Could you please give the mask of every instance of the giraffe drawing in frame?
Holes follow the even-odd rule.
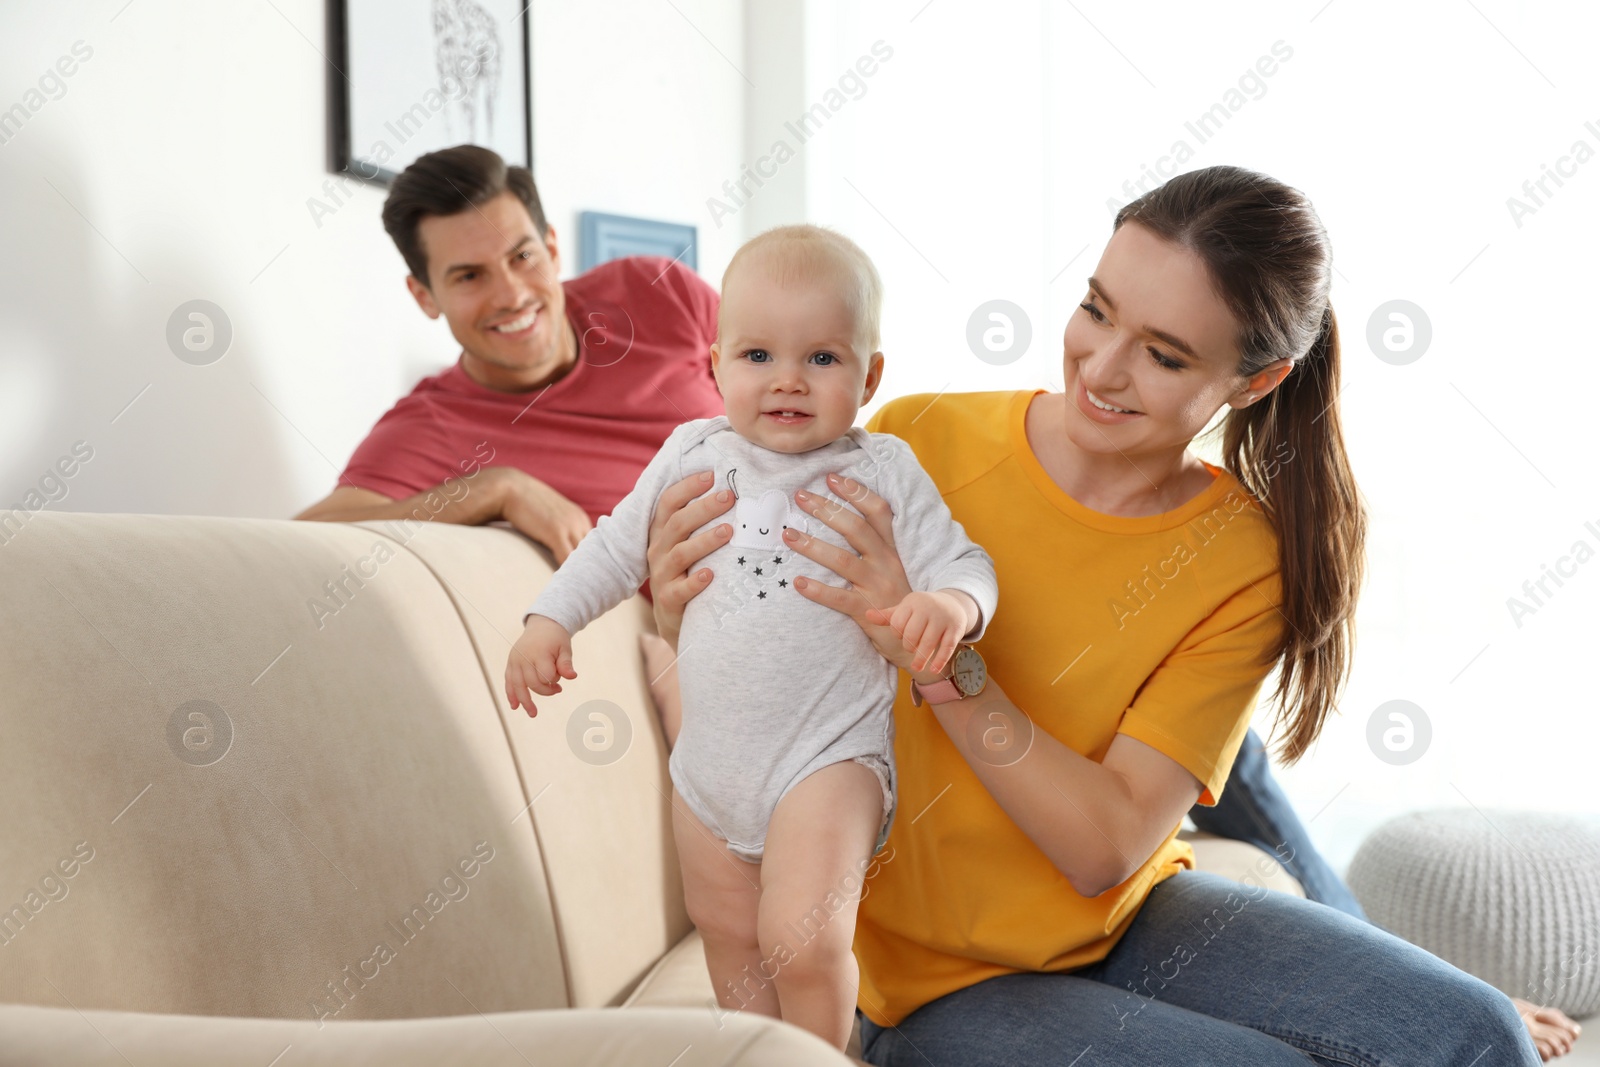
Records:
[[[486,8],[473,0],[433,0],[432,11],[436,61],[441,91],[459,107],[466,142],[492,143],[494,132],[494,104],[499,92],[501,61],[500,37],[495,21]],[[451,106],[446,105],[445,112],[447,132],[453,140],[456,135]],[[480,90],[483,131],[479,132]]]

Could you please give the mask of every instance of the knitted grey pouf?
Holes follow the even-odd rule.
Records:
[[[1373,922],[1508,994],[1537,1004],[1557,1007],[1576,1019],[1600,1010],[1600,824],[1559,814],[1463,808],[1410,813],[1381,825],[1362,843],[1347,872],[1347,883]]]

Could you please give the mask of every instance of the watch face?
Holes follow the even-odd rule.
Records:
[[[952,680],[965,696],[972,696],[982,690],[986,681],[986,670],[984,661],[975,649],[963,647],[956,652],[953,658],[953,671]]]

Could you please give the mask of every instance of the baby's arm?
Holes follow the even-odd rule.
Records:
[[[636,592],[648,576],[647,548],[649,525],[658,499],[665,486],[679,477],[683,439],[704,420],[696,420],[676,428],[641,473],[634,487],[608,515],[602,515],[523,613],[523,620],[538,614],[558,624],[571,636]]]
[[[512,708],[525,707],[530,717],[536,716],[537,710],[528,693],[529,689],[544,697],[561,692],[560,678],[577,678],[572,662],[571,636],[565,628],[545,616],[535,614],[528,616],[525,630],[512,649],[506,671],[506,692]]]
[[[942,622],[960,624],[952,641],[974,643],[981,639],[998,604],[998,583],[992,557],[968,537],[960,522],[954,518],[933,481],[904,440],[888,434],[873,434],[875,448],[884,458],[877,490],[891,506],[894,538],[908,581],[918,597],[937,596],[945,600]],[[903,634],[907,648],[916,647],[920,663],[940,649],[930,634],[924,633],[922,642],[913,646],[910,634]],[[952,642],[946,655],[935,655],[933,665],[914,668],[938,670],[955,648]],[[882,613],[891,617],[901,606]]]
[[[649,575],[646,554],[649,523],[661,492],[669,481],[681,477],[682,441],[705,420],[693,420],[677,427],[645,468],[634,487],[608,515],[604,515],[569,554],[522,616],[526,627],[509,654],[505,678],[506,692],[512,708],[525,707],[531,717],[537,712],[526,690],[547,696],[561,692],[560,679],[577,677],[572,665],[571,636],[635,592]]]

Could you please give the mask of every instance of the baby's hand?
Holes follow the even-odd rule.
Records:
[[[953,653],[960,639],[967,631],[966,607],[955,597],[943,591],[927,592],[912,591],[888,615],[888,625],[901,636],[904,649],[916,653],[911,670],[940,671]]]
[[[524,707],[531,718],[538,713],[528,694],[529,689],[544,697],[561,692],[560,678],[577,678],[572,662],[571,635],[553,620],[540,615],[530,615],[524,632],[511,650],[506,670],[506,692],[512,708]]]

